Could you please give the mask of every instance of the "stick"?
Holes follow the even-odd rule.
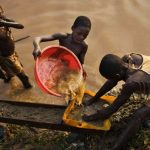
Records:
[[[18,39],[14,41],[15,43],[28,38],[31,37],[29,35]]]

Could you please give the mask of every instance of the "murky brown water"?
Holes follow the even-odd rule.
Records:
[[[6,15],[23,24],[26,27],[22,30],[12,30],[16,39],[30,34],[30,38],[20,42],[16,43],[16,49],[19,54],[25,69],[25,70],[29,75],[32,81],[34,82],[34,75],[33,70],[34,66],[34,62],[33,58],[31,54],[33,50],[32,40],[35,36],[44,35],[49,35],[56,32],[71,32],[70,28],[75,18],[79,15],[86,15],[91,18],[92,24],[92,29],[87,39],[89,47],[86,57],[85,64],[85,68],[88,74],[87,84],[87,88],[92,90],[97,91],[104,81],[104,78],[101,77],[98,72],[98,68],[100,60],[105,54],[110,53],[115,53],[121,55],[125,53],[132,52],[142,53],[148,55],[150,54],[150,41],[150,10],[149,8],[150,4],[150,0],[106,0],[108,1],[100,0],[91,0],[93,1],[85,0],[80,1],[78,0],[37,0],[0,0],[0,4],[4,7],[5,13]],[[19,81],[17,85],[13,84],[5,84],[0,80],[0,99],[11,99],[21,101],[29,101],[45,103],[64,103],[63,99],[62,99],[48,95],[42,92],[35,84],[35,88],[27,91],[23,89]],[[52,44],[57,44],[57,42],[49,42],[45,43],[41,43],[42,47]]]

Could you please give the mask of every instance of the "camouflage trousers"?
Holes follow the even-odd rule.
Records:
[[[150,107],[150,96],[148,95],[142,94],[138,95],[140,94],[133,94],[127,102],[122,106],[120,108],[117,112],[112,115],[110,119],[112,123],[113,122],[120,122],[123,118],[127,118],[131,116],[135,111],[145,105],[148,105],[146,106]]]
[[[22,65],[16,52],[13,53],[13,54],[7,57],[0,56],[0,68],[7,77],[10,76],[8,77],[12,76],[11,77],[18,74],[19,72],[20,74],[23,70],[23,65]]]

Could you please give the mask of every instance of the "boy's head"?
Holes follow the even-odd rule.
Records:
[[[89,18],[85,16],[78,16],[74,22],[72,26],[72,32],[73,30],[72,35],[73,40],[77,43],[80,43],[84,41],[88,35],[90,31],[91,27],[91,22]]]
[[[73,28],[82,27],[80,26],[85,27],[89,27],[87,28],[91,29],[91,22],[89,18],[85,16],[78,16],[75,20],[72,26],[72,30]]]
[[[101,75],[108,79],[117,79],[121,77],[123,70],[123,69],[125,65],[122,59],[119,57],[113,54],[109,54],[105,55],[102,59],[99,67],[99,73],[100,71]]]

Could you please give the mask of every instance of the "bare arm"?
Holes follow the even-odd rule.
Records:
[[[11,19],[4,17],[6,16],[1,16],[0,21],[0,27],[4,26],[5,27],[12,27],[18,29],[23,29],[24,27],[22,24],[18,23]]]
[[[33,42],[34,48],[33,53],[32,53],[35,59],[37,58],[37,55],[38,57],[41,53],[41,49],[39,44],[42,42],[44,42],[58,40],[61,38],[66,36],[66,34],[57,33],[49,36],[46,36],[36,37]]]
[[[117,85],[118,81],[111,80],[107,80],[104,84],[99,90],[94,97],[87,102],[87,105],[89,105],[96,101],[102,96],[109,91],[114,87]]]
[[[87,121],[90,121],[99,119],[104,120],[108,118],[115,112],[129,99],[131,95],[137,87],[138,86],[134,83],[130,83],[132,84],[125,85],[122,90],[121,93],[116,99],[113,104],[112,104],[104,109],[100,110],[96,113],[88,116],[86,115],[83,116],[83,119]]]

